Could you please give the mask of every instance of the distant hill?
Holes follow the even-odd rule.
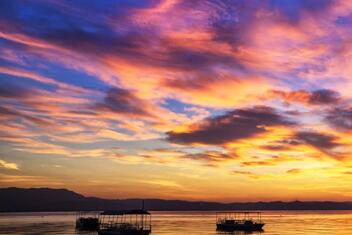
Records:
[[[114,200],[91,197],[87,197],[65,189],[35,188],[24,189],[22,188],[0,188],[0,212],[13,212],[36,211],[73,211],[90,210],[135,209],[141,207],[141,199],[134,199]],[[271,202],[228,203],[223,203],[196,201],[168,200],[153,199],[145,199],[145,208],[149,210],[169,211],[186,210],[215,210],[219,211],[224,210],[352,210],[352,202],[332,202],[328,201],[306,202],[297,201],[289,202],[283,202],[279,201]]]

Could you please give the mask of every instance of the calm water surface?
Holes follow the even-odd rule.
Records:
[[[264,227],[264,232],[258,233],[251,233],[255,235],[261,234],[266,235],[298,235],[302,234],[315,235],[322,235],[326,234],[333,235],[352,234],[352,211],[263,211],[263,219],[266,224]],[[0,234],[31,234],[35,235],[46,234],[68,234],[97,235],[94,233],[77,233],[75,230],[75,213],[64,213],[0,213]],[[153,226],[152,231],[152,235],[161,235],[165,234],[174,235],[178,234],[193,235],[199,234],[212,235],[242,235],[246,233],[224,233],[216,232],[215,225],[215,212],[152,212]]]

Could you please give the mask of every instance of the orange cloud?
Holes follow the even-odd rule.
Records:
[[[292,168],[294,169],[287,170],[287,173],[290,174],[298,174],[302,172],[300,169]]]

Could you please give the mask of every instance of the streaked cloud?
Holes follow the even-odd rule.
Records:
[[[286,171],[288,172],[286,173],[291,174],[298,174],[302,172],[300,169],[294,168]]]
[[[271,91],[272,95],[281,97],[284,100],[288,102],[297,102],[309,105],[334,105],[338,104],[340,100],[340,96],[338,92],[331,90],[325,89],[321,89],[323,90],[317,90],[310,92],[302,90],[296,91],[287,92],[275,90]]]
[[[107,93],[102,103],[97,103],[95,108],[99,111],[100,110],[108,110],[112,112],[121,113],[132,115],[140,115],[145,116],[152,115],[146,110],[147,103],[140,99],[136,96],[131,91],[125,90],[118,88],[111,88]]]
[[[294,122],[287,119],[286,117],[282,116],[273,109],[265,106],[260,106],[247,109],[240,109],[229,112],[224,115],[213,118],[206,119],[198,125],[190,126],[186,132],[168,132],[170,142],[171,141],[185,143],[223,144],[233,141],[247,138],[266,131],[265,126],[276,126],[287,125],[289,126],[294,124]]]
[[[93,194],[91,184],[78,180],[86,177],[85,172],[93,163],[96,168],[95,178],[88,178],[94,187],[100,187],[102,195],[113,195],[105,188],[124,185],[121,196],[142,196],[150,188],[167,198],[170,194],[181,198],[227,200],[224,195],[235,188],[242,188],[249,193],[236,199],[290,199],[311,186],[314,190],[301,195],[303,199],[321,198],[325,194],[339,200],[351,198],[340,189],[336,189],[337,194],[327,192],[336,184],[336,179],[347,184],[350,180],[352,144],[351,138],[352,118],[351,104],[352,74],[351,20],[352,4],[343,0],[301,1],[209,1],[164,0],[160,1],[110,1],[82,3],[73,1],[12,1],[0,2],[0,154],[14,156],[13,161],[1,160],[0,167],[6,171],[20,167],[21,175],[6,175],[1,185],[67,185]],[[129,187],[131,178],[142,189],[137,192]],[[107,179],[118,178],[122,181],[103,184]],[[319,174],[320,180],[311,176]],[[78,179],[72,183],[69,179]]]
[[[336,128],[343,131],[350,131],[352,128],[352,109],[350,108],[334,108],[327,113],[326,118],[325,118],[328,123],[329,124],[335,128]]]
[[[17,164],[16,163],[6,162],[5,160],[1,160],[0,158],[0,167],[7,169],[15,170],[19,170],[19,168]]]

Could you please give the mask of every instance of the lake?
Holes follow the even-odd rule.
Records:
[[[301,234],[310,235],[335,234],[333,235],[352,234],[352,211],[263,211],[263,220],[266,224],[263,232],[251,233],[254,235],[260,234],[267,235],[297,235]],[[72,234],[93,235],[97,233],[77,233],[75,230],[75,213],[71,212],[56,212],[54,213],[0,213],[0,234],[30,234],[34,235],[47,234]],[[215,225],[215,212],[203,211],[191,212],[152,212],[152,235],[163,235],[167,234],[172,235],[180,234],[191,235],[207,234],[218,235],[240,235],[246,233],[224,233],[216,232]]]

